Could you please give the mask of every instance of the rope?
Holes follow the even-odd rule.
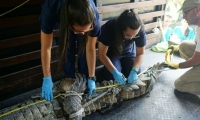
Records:
[[[69,118],[73,118],[79,115],[82,115],[82,112],[84,112],[84,108],[81,108],[80,110],[70,115]]]
[[[80,93],[80,94],[74,91],[67,91],[66,93],[60,94],[64,96],[65,97],[70,96],[74,95],[72,96],[78,96],[81,100],[82,98],[83,93]]]
[[[12,9],[2,14],[0,14],[0,18],[1,17],[13,11],[22,6],[26,3],[30,1],[31,0],[26,0],[26,1]]]
[[[94,98],[88,102],[83,105],[83,109],[84,108],[94,102],[98,99],[102,97],[112,89],[110,87],[109,89],[95,98]]]
[[[32,106],[39,103],[44,102],[47,100],[42,100],[32,103],[26,105],[12,110],[0,115],[0,118],[4,116],[8,115],[12,113],[20,110],[26,108],[30,106]],[[56,98],[60,96],[62,95],[60,94],[58,94],[58,95],[53,98]]]

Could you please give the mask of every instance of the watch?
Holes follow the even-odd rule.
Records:
[[[94,77],[89,77],[87,78],[95,81],[96,81],[96,76],[92,76]]]

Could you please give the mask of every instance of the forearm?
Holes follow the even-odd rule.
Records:
[[[199,61],[200,60],[195,60],[190,58],[190,59],[187,60],[187,61],[179,63],[179,68],[187,68],[195,66],[200,64]]]
[[[41,31],[41,56],[42,68],[44,77],[49,77],[51,74],[50,64],[51,58],[51,49],[53,37],[53,33],[49,34],[46,34]]]
[[[86,45],[86,57],[87,61],[88,71],[89,77],[91,77],[95,76],[95,71],[96,57],[96,45],[97,37],[89,37],[87,42]]]
[[[186,61],[184,62],[179,63],[179,68],[186,68],[195,66],[200,64],[200,52],[195,51],[193,57],[192,57]]]
[[[47,77],[51,75],[50,63],[51,59],[51,50],[43,50],[42,49],[41,54],[42,68],[44,77]]]
[[[112,63],[110,59],[105,55],[101,55],[99,56],[101,61],[110,72],[112,72],[115,68],[115,67]]]
[[[90,49],[86,48],[86,56],[88,69],[89,77],[91,77],[95,76],[95,71],[96,57],[96,50],[94,49]]]
[[[144,59],[144,54],[140,54],[142,55],[137,55],[134,61],[133,67],[140,68],[141,65]]]

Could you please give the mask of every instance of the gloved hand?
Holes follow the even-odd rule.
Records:
[[[137,72],[136,71],[132,69],[128,77],[128,83],[132,83],[137,81],[138,79]]]
[[[166,61],[166,64],[171,67],[177,69],[179,69],[179,63],[169,62]]]
[[[171,62],[171,58],[172,56],[171,55],[172,49],[168,49],[165,55],[165,61],[167,62]]]
[[[179,49],[179,45],[169,45],[171,46],[167,49],[172,49],[172,55],[174,51],[178,51]]]
[[[90,79],[88,79],[88,84],[87,82],[89,91],[88,93],[88,97],[89,97],[93,94],[91,93],[94,93],[96,89],[96,85],[94,80]]]
[[[121,84],[125,84],[125,78],[123,74],[116,69],[115,68],[112,72],[112,74],[114,78],[117,82]]]
[[[49,101],[50,100],[54,99],[53,98],[52,87],[53,89],[53,84],[51,76],[47,77],[45,77],[43,78],[42,91],[42,97]]]
[[[174,51],[178,51],[179,49],[179,45],[171,45],[168,49],[165,56],[165,61],[171,62],[171,60],[173,56]]]

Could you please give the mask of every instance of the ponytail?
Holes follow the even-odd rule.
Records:
[[[138,14],[135,13],[134,10],[131,9],[127,9],[129,10],[125,10],[117,19],[116,24],[116,29],[115,34],[116,32],[115,43],[116,43],[113,49],[115,51],[113,51],[115,56],[119,56],[121,54],[123,50],[123,45],[122,47],[123,43],[124,37],[123,33],[128,27],[133,30],[136,30],[143,25],[142,21],[141,20],[138,15]]]

